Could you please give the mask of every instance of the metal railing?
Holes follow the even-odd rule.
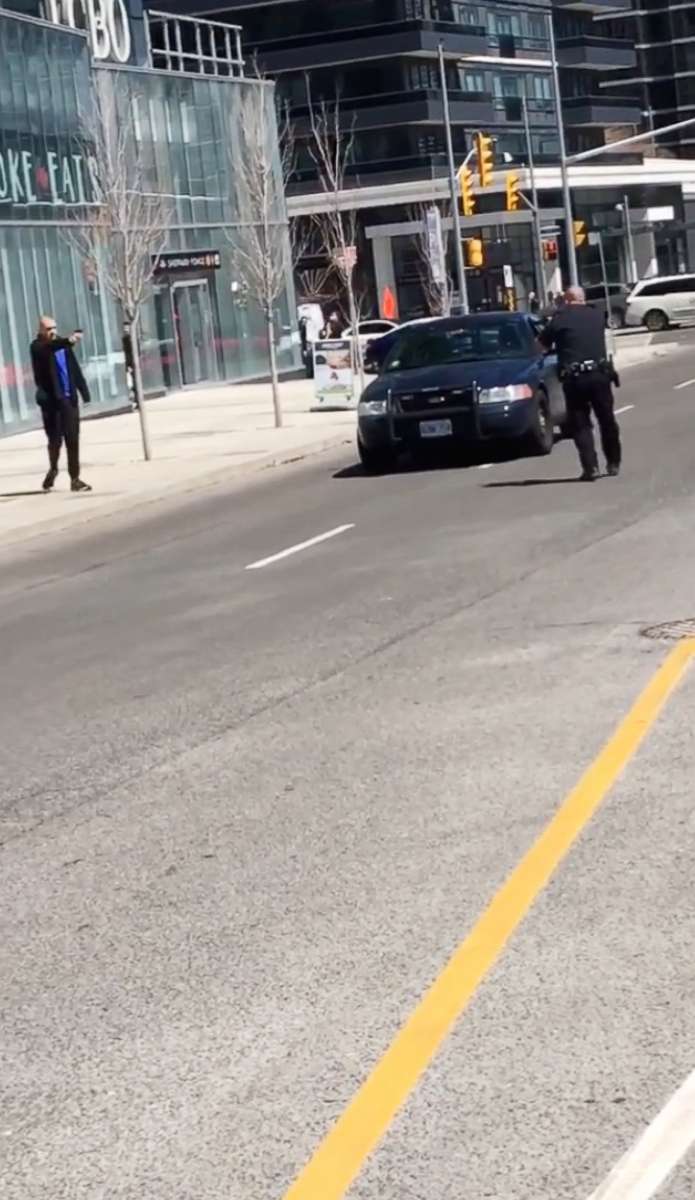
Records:
[[[244,63],[241,39],[241,27],[218,22],[214,22],[152,10],[145,10],[144,14],[149,66],[156,69],[213,76],[232,77],[242,77],[244,73]]]

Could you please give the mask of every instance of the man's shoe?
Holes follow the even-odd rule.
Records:
[[[607,465],[607,475],[610,477],[618,477],[620,473],[620,464],[612,463]]]
[[[78,478],[71,481],[71,492],[91,492],[92,490],[90,485]]]
[[[58,473],[57,468],[50,468],[45,477],[42,486],[43,491],[49,492],[54,486]]]
[[[584,470],[580,477],[580,481],[585,482],[595,482],[599,478],[599,474],[598,469],[591,469],[589,470]]]

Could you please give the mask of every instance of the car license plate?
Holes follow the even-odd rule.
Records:
[[[419,421],[420,436],[423,438],[433,438],[451,436],[453,431],[451,420],[444,419],[436,420]]]

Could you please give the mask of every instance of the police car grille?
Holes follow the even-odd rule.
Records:
[[[435,417],[440,413],[445,413],[452,410],[462,410],[471,409],[473,402],[473,396],[472,387],[460,389],[429,389],[418,391],[398,393],[393,395],[393,404],[395,412],[405,415],[424,414]]]

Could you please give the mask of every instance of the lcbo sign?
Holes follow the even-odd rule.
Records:
[[[87,31],[94,57],[99,60],[113,60],[126,64],[130,59],[132,47],[130,24],[125,0],[45,0],[46,18],[53,23]]]

